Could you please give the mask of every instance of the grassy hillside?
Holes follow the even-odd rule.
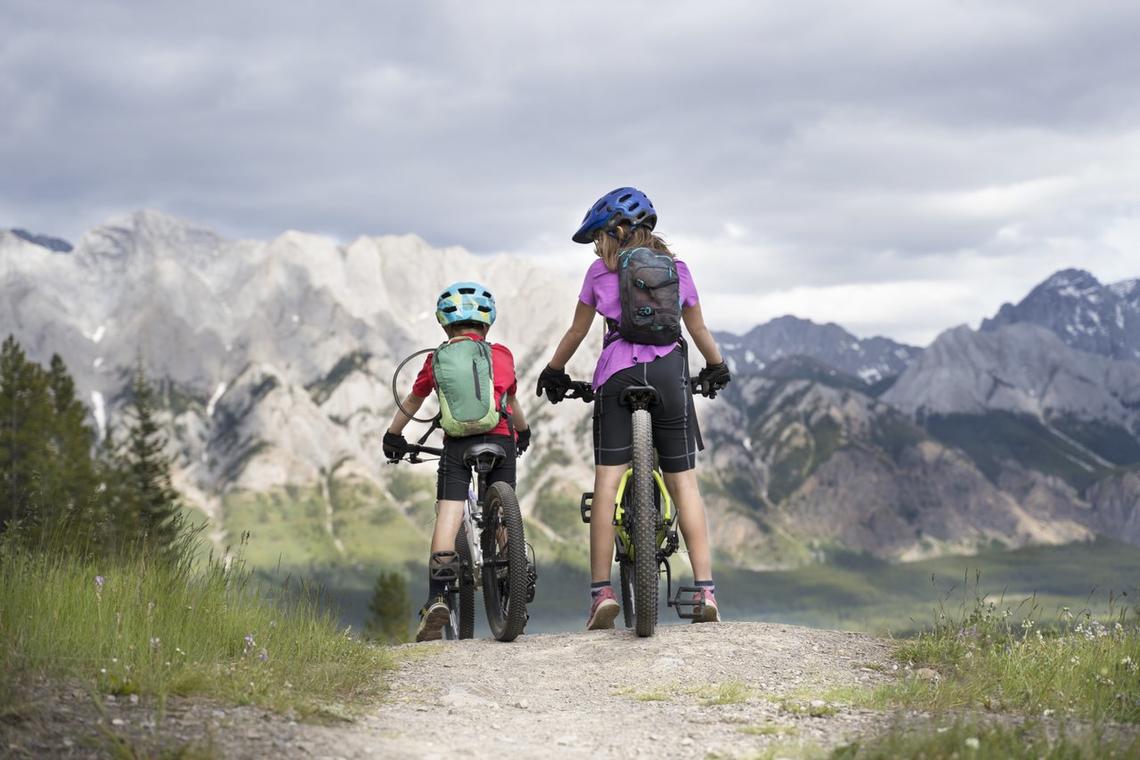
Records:
[[[319,713],[325,706],[374,694],[383,686],[377,672],[391,663],[387,652],[347,636],[334,616],[309,593],[272,594],[254,582],[239,562],[195,562],[188,550],[178,562],[154,561],[142,555],[115,559],[85,559],[31,552],[5,545],[0,550],[0,714],[19,715],[39,676],[62,678],[100,693],[162,699],[169,695],[205,695],[238,704],[255,704]]]
[[[968,557],[945,557],[911,563],[892,563],[857,555],[839,556],[831,562],[792,570],[757,573],[724,568],[719,571],[718,586],[726,613],[735,618],[788,622],[815,626],[903,634],[917,629],[941,606],[955,608],[964,603],[972,604],[976,578],[983,592],[1015,604],[1030,598],[1046,612],[1055,613],[1062,607],[1105,609],[1111,594],[1118,604],[1130,605],[1140,598],[1140,548],[1106,539],[1089,543],[1028,547],[1013,551],[995,549]]]

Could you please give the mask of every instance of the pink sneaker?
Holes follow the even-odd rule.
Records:
[[[701,616],[692,620],[692,623],[721,622],[714,592],[710,591],[706,589],[702,589],[698,594],[694,594],[694,601],[703,597],[704,607]]]
[[[621,609],[612,587],[604,587],[594,600],[587,624],[587,630],[614,629],[614,621]]]

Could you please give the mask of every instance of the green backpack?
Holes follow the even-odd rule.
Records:
[[[497,426],[502,416],[506,416],[506,400],[504,396],[501,411],[495,404],[491,347],[486,341],[461,336],[442,343],[432,354],[432,365],[440,407],[440,425],[446,434],[452,437],[463,437],[488,432]]]

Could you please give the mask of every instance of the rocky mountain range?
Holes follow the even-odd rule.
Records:
[[[568,319],[578,283],[533,262],[512,257],[477,257],[459,248],[435,249],[414,236],[362,237],[349,243],[293,231],[269,241],[235,241],[157,212],[138,212],[92,229],[75,246],[34,234],[0,231],[0,332],[13,333],[35,360],[61,353],[88,399],[99,430],[115,425],[131,370],[140,362],[163,391],[179,488],[210,517],[219,543],[251,530],[250,559],[265,565],[311,566],[421,562],[432,515],[433,471],[383,464],[378,441],[392,413],[391,372],[408,353],[440,342],[432,308],[439,288],[456,278],[492,282],[501,313],[491,337],[512,347],[519,370],[521,395],[536,432],[534,447],[520,462],[520,490],[537,549],[548,562],[582,563],[585,529],[577,517],[577,495],[590,484],[589,409],[581,404],[552,405],[529,394]],[[1104,532],[1140,544],[1140,364],[1125,350],[1139,341],[1135,283],[1096,288],[1071,273],[1060,273],[978,330],[950,329],[924,350],[881,338],[859,339],[838,327],[785,316],[740,335],[718,334],[737,379],[719,399],[697,403],[709,447],[701,473],[721,561],[757,567],[800,565],[841,549],[903,559],[1003,545],[1067,542]],[[1120,318],[1120,331],[1085,345],[1091,303],[1103,325]],[[1055,320],[1037,304],[1057,297],[1078,321]],[[592,351],[582,350],[569,370],[577,377],[589,376]]]
[[[859,378],[868,385],[899,375],[921,352],[921,348],[898,343],[890,339],[878,336],[861,340],[833,322],[821,325],[806,319],[786,315],[757,326],[741,336],[726,332],[716,332],[715,336],[733,367],[739,372],[760,372],[773,361],[792,356],[808,356],[836,369]]]
[[[1058,335],[1065,344],[1080,350],[1117,359],[1140,361],[1140,279],[1125,280],[1111,285],[1103,285],[1089,272],[1077,269],[1068,269],[1056,273],[1036,287],[1015,306],[1009,303],[1004,304],[993,318],[983,320],[981,330],[986,333],[1014,323],[1030,323],[1039,325]]]

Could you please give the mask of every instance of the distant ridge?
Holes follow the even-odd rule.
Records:
[[[792,356],[806,356],[860,379],[868,385],[899,374],[922,352],[921,348],[899,343],[884,337],[860,339],[835,323],[819,324],[807,319],[786,315],[757,326],[742,335],[725,332],[714,333],[721,347],[737,371],[760,371],[773,361]]]
[[[33,233],[20,228],[11,228],[10,232],[16,236],[26,241],[59,253],[68,253],[72,251],[73,247],[68,241],[51,236]]]
[[[1065,269],[1054,274],[1038,285],[1015,306],[1009,303],[1004,304],[993,318],[982,320],[981,332],[993,332],[1004,326],[1016,323],[1030,323],[1042,326],[1058,335],[1064,343],[1073,348],[1117,359],[1140,361],[1140,279],[1132,279],[1105,286],[1090,273],[1080,269]]]

